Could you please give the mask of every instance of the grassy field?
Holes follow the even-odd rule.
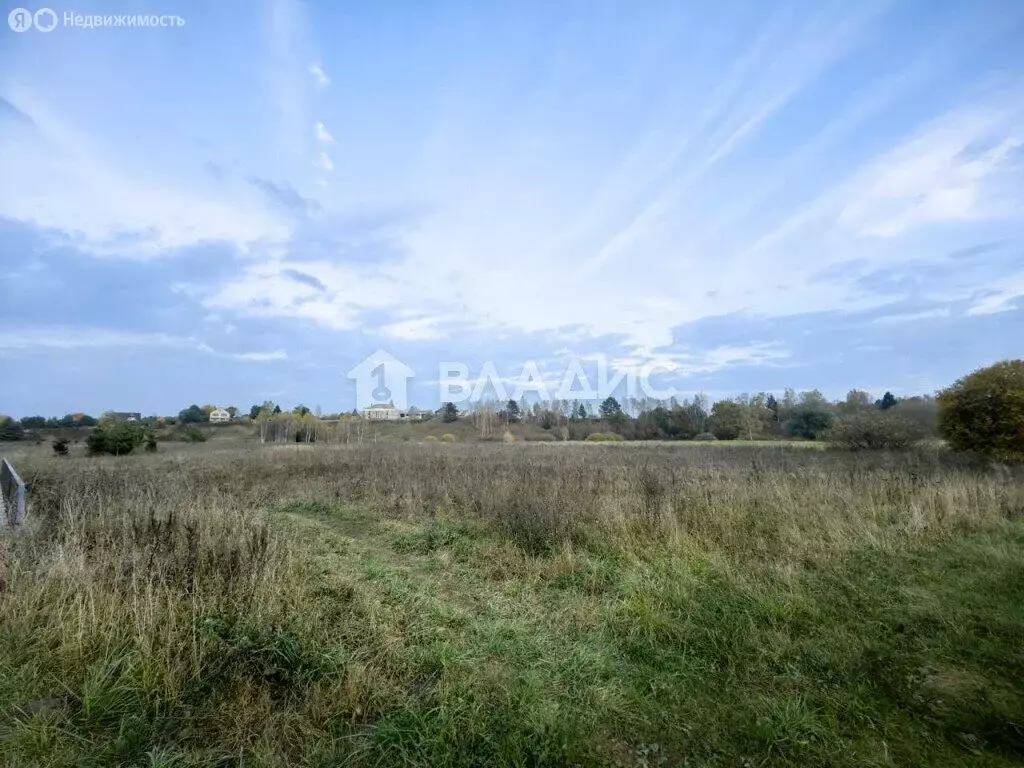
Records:
[[[57,459],[23,448],[17,461],[31,488],[30,526],[0,534],[0,763],[6,766],[89,765],[210,766],[458,765],[791,766],[1020,765],[1024,752],[1024,469],[976,466],[937,449],[901,455],[845,454],[785,446],[502,444],[219,447],[212,441],[150,456]]]

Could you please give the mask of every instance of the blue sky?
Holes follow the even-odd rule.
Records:
[[[439,361],[463,361],[476,371],[487,360],[513,378],[528,359],[553,373],[602,353],[625,371],[656,360],[677,389],[719,397],[746,391],[817,388],[837,398],[850,388],[908,393],[933,391],[978,366],[1021,354],[1024,323],[1024,4],[1018,2],[480,2],[125,2],[52,7],[59,14],[177,14],[182,27],[0,31],[0,411],[18,415],[113,410],[173,413],[193,402],[246,406],[267,399],[337,411],[358,405],[347,371],[373,350],[384,349],[413,368],[411,401],[436,406]]]

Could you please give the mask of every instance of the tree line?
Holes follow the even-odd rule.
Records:
[[[902,448],[929,437],[942,437],[952,447],[1007,458],[1024,457],[1024,360],[1007,360],[971,373],[933,396],[924,395],[900,398],[887,391],[877,400],[863,390],[851,389],[842,400],[829,400],[819,390],[750,393],[712,402],[704,395],[664,401],[648,398],[628,398],[621,402],[611,395],[598,404],[578,400],[484,402],[475,403],[464,413],[452,402],[443,403],[431,416],[448,423],[464,417],[472,420],[482,439],[496,437],[499,430],[521,423],[533,424],[563,440],[585,440],[604,435],[627,440],[828,440],[832,445],[854,449]],[[58,418],[31,416],[17,420],[0,414],[0,440],[22,440],[30,430],[67,427],[94,427],[92,453],[121,453],[143,444],[155,448],[154,430],[180,423],[198,440],[206,438],[193,425],[207,421],[214,407],[192,404],[173,417],[147,417],[129,427],[118,427],[124,420],[109,412],[98,420],[81,412]],[[271,400],[251,406],[248,416],[262,442],[315,442],[325,439],[361,439],[363,427],[357,413],[326,416],[301,404],[287,412]],[[227,409],[234,419],[239,409]]]

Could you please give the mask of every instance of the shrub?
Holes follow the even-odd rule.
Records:
[[[516,441],[514,434],[510,430],[505,430],[502,436],[502,441],[505,443],[512,443]]]
[[[10,441],[21,440],[24,436],[24,429],[20,423],[9,417],[0,415],[0,441]]]
[[[188,442],[196,443],[200,442],[204,442],[208,439],[206,435],[200,428],[193,426],[188,426],[183,429],[181,433],[182,439]]]
[[[91,431],[86,441],[89,455],[109,454],[114,455],[126,455],[145,442],[147,435],[145,429],[136,422],[117,422],[105,421]]]
[[[713,433],[709,432],[703,432],[699,433],[692,438],[695,441],[717,441],[718,439]]]
[[[886,411],[876,410],[863,411],[838,418],[831,425],[825,436],[832,446],[847,450],[899,450],[908,448],[916,442],[925,437],[925,431],[919,425],[907,418],[897,415],[891,409]]]
[[[442,442],[448,443],[452,443],[456,442],[456,436],[450,433],[445,433],[441,438]]]
[[[801,405],[795,408],[787,429],[789,436],[813,440],[825,434],[832,422],[834,415],[829,411],[816,405]]]
[[[1024,459],[1024,360],[1006,360],[976,371],[960,379],[938,394],[939,413],[938,418],[940,432],[950,446],[957,450],[969,450],[1000,459]]]
[[[437,437],[432,435],[429,435],[424,438],[424,442],[433,443],[439,442]]]
[[[597,432],[589,435],[585,438],[584,442],[613,442],[622,441],[623,439],[620,435],[613,433],[605,433]]]
[[[63,437],[53,440],[52,448],[55,454],[60,456],[64,456],[68,455],[68,439]]]

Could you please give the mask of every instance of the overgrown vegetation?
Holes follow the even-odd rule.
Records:
[[[31,487],[28,529],[0,539],[0,763],[12,766],[79,765],[723,765],[1017,765],[1024,756],[1024,664],[1019,651],[1024,625],[1024,469],[984,465],[938,450],[886,454],[747,447],[617,444],[595,446],[502,444],[295,446],[205,453],[183,458],[31,458],[19,467]]]
[[[104,419],[87,435],[86,444],[88,453],[93,456],[108,454],[118,456],[130,454],[137,448],[147,443],[151,443],[155,450],[155,440],[151,440],[146,428],[137,422],[114,419]]]
[[[974,451],[1005,460],[1024,460],[1024,360],[1007,360],[977,371],[957,381],[939,395],[939,423],[942,434],[950,445],[960,450]]]

